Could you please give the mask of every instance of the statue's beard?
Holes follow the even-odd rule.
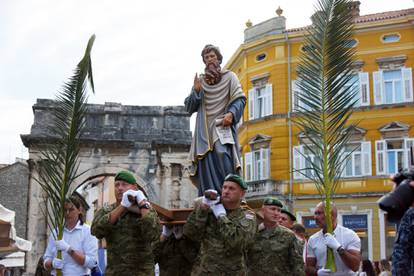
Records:
[[[211,63],[210,63],[206,65],[204,78],[207,84],[212,85],[214,85],[220,82],[221,80],[221,69],[219,64]]]

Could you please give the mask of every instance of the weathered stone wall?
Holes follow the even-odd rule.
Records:
[[[105,103],[104,105],[92,104],[88,106],[88,114],[86,120],[86,128],[81,140],[80,165],[80,171],[88,171],[75,183],[74,188],[99,175],[114,174],[121,169],[127,169],[134,173],[138,182],[145,190],[151,200],[167,208],[188,207],[197,194],[197,190],[192,184],[188,175],[189,164],[187,157],[191,141],[189,117],[182,106],[126,106],[116,103]],[[32,250],[27,256],[27,268],[28,274],[33,273],[36,262],[43,252],[46,244],[46,222],[38,207],[43,205],[42,192],[38,184],[31,180],[30,186],[29,219],[28,239],[34,241]],[[33,107],[34,115],[34,122],[29,135],[22,135],[23,142],[29,149],[29,159],[31,163],[39,158],[39,148],[52,142],[53,134],[48,131],[47,125],[52,122],[52,113],[55,103],[51,100],[38,99]],[[36,175],[36,171],[32,171],[31,175]]]
[[[16,163],[0,168],[0,203],[5,207],[15,212],[15,227],[17,236],[26,239],[27,204],[28,202],[29,176],[29,169],[27,163],[24,161],[18,161]]]

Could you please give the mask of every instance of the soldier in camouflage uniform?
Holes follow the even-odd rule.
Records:
[[[407,210],[401,220],[399,225],[396,239],[394,245],[392,256],[392,274],[397,276],[414,275],[414,268],[413,264],[414,260],[414,208],[412,207]],[[411,185],[414,187],[414,181]]]
[[[247,186],[241,177],[230,173],[225,179],[223,185],[221,199],[213,200],[203,197],[203,203],[193,211],[184,227],[184,235],[193,240],[201,243],[200,254],[200,264],[196,266],[191,275],[195,276],[202,275],[230,275],[234,276],[241,275],[246,275],[245,254],[248,244],[253,238],[256,231],[256,218],[254,213],[250,211],[242,209],[240,206],[241,199],[244,197]]]
[[[116,203],[109,206],[105,206],[96,213],[91,228],[91,233],[100,239],[105,238],[107,246],[107,262],[105,275],[110,276],[128,275],[129,276],[145,276],[154,274],[154,266],[153,245],[159,237],[161,228],[157,214],[152,208],[143,193],[138,190],[135,178],[132,174],[126,171],[121,171],[115,177],[115,189]],[[132,212],[134,206],[136,212]]]
[[[248,276],[259,276],[264,275],[268,276],[275,275],[293,276],[304,275],[304,264],[302,256],[299,249],[299,244],[296,237],[292,231],[278,224],[279,216],[283,206],[281,202],[275,198],[265,198],[262,209],[264,220],[263,224],[256,235],[247,252]]]
[[[168,226],[164,225],[160,239],[157,243],[154,250],[155,262],[158,263],[160,270],[160,276],[190,276],[194,264],[198,255],[199,249],[199,244],[183,236],[183,225]]]

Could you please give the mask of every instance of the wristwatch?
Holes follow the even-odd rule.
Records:
[[[147,202],[142,205],[138,207],[140,208],[138,209],[150,209],[151,206],[150,203]]]
[[[345,253],[346,251],[341,245],[337,250],[338,254],[341,255]]]

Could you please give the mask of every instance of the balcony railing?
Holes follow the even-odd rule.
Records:
[[[270,195],[283,194],[284,192],[284,187],[285,185],[272,179],[267,179],[265,180],[251,181],[247,183],[248,187],[248,189],[246,194],[246,198],[250,198],[253,197]]]

